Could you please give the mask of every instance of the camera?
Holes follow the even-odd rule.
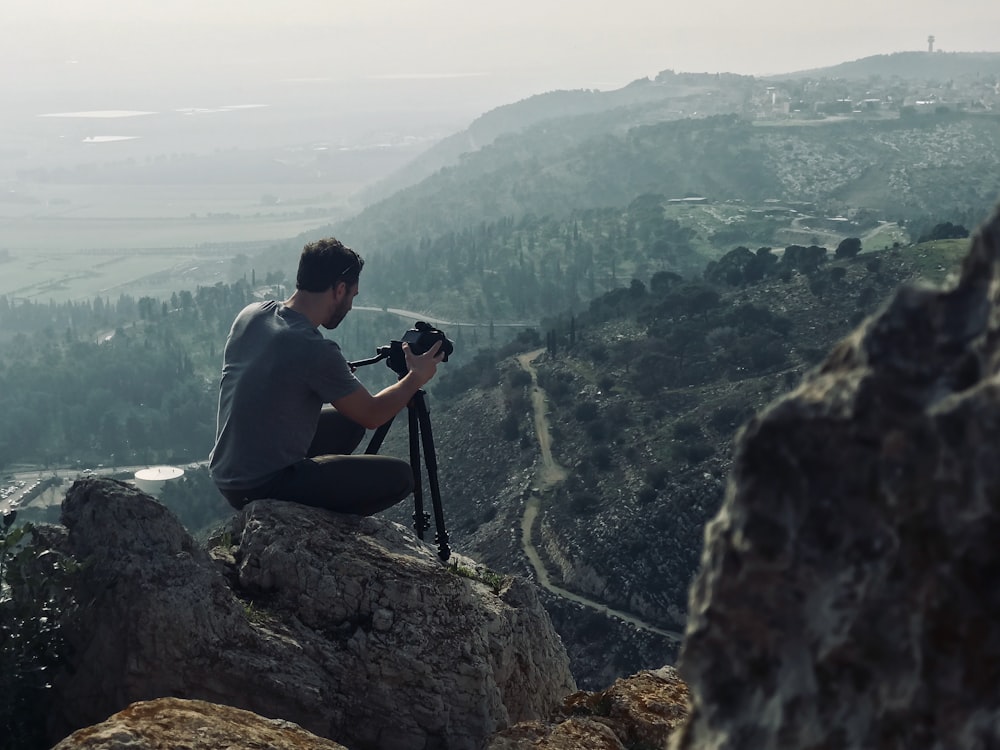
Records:
[[[388,350],[388,356],[387,365],[401,377],[405,376],[408,371],[402,346],[403,342],[409,345],[411,352],[419,355],[427,351],[438,341],[442,342],[439,352],[443,354],[442,361],[448,361],[448,357],[454,352],[454,345],[441,330],[424,321],[417,321],[412,329],[407,330],[400,340],[391,341]]]

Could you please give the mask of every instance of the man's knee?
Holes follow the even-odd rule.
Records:
[[[400,460],[395,460],[392,464],[392,471],[391,476],[394,486],[397,490],[398,499],[401,500],[413,492],[414,486],[414,478],[412,468],[407,462]]]

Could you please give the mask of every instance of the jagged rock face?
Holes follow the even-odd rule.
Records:
[[[209,553],[198,546],[168,510],[132,487],[109,480],[84,480],[71,487],[63,506],[63,522],[69,531],[66,551],[84,564],[74,588],[82,609],[70,632],[75,650],[69,669],[56,680],[57,722],[65,732],[95,723],[135,701],[174,696],[225,704],[297,723],[309,731],[356,748],[479,748],[486,737],[511,723],[547,715],[575,687],[564,650],[531,586],[520,579],[507,579],[500,590],[454,573],[437,559],[436,550],[396,524],[381,519],[343,516],[289,503],[263,501],[252,504],[234,517],[230,546]]]
[[[163,698],[133,704],[100,724],[77,731],[57,744],[52,750],[175,750],[217,750],[221,748],[267,748],[271,750],[346,750],[343,745],[318,737],[287,721],[266,719],[244,710],[200,701]]]
[[[723,508],[707,529],[701,570],[691,593],[689,621],[679,669],[691,688],[692,714],[674,747],[762,750],[768,748],[988,748],[1000,744],[1000,591],[996,579],[1000,566],[1000,310],[1000,212],[978,232],[955,289],[948,291],[907,288],[837,348],[796,390],[753,419],[739,437],[734,467]]]

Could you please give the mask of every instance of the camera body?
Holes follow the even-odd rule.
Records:
[[[392,340],[389,347],[387,365],[401,377],[405,376],[408,371],[402,346],[405,342],[414,354],[422,354],[427,351],[438,341],[442,342],[439,352],[444,354],[442,361],[448,361],[448,356],[454,352],[454,345],[441,330],[424,321],[417,321],[412,329],[407,330],[400,340]]]

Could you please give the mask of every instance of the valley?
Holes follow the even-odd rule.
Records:
[[[700,561],[703,529],[726,493],[733,436],[783,394],[905,282],[943,282],[961,259],[967,235],[1000,194],[1000,122],[991,103],[909,113],[888,89],[878,112],[768,111],[767,88],[826,100],[839,85],[855,92],[872,83],[782,84],[740,77],[664,75],[614,92],[554,92],[489,113],[441,150],[424,143],[413,169],[359,210],[360,169],[322,172],[323,150],[283,153],[280,146],[215,154],[97,161],[81,171],[48,164],[22,173],[0,209],[0,229],[11,228],[0,248],[0,464],[42,466],[165,463],[187,465],[204,459],[212,443],[219,357],[232,317],[246,302],[287,292],[303,242],[332,233],[358,249],[367,261],[357,312],[332,334],[351,359],[366,357],[416,319],[439,320],[456,344],[456,354],[430,386],[445,512],[454,548],[496,571],[534,579],[582,686],[599,687],[622,675],[674,661],[687,616],[689,586]],[[207,477],[192,471],[175,506],[200,533],[226,513]],[[383,451],[405,457],[405,430],[389,434]],[[412,509],[404,502],[386,515],[410,528]],[[392,382],[392,374],[381,368],[364,376],[371,388]],[[115,195],[119,213],[106,213],[97,199]],[[177,177],[168,187],[145,174]],[[88,145],[130,148],[128,141]]]

